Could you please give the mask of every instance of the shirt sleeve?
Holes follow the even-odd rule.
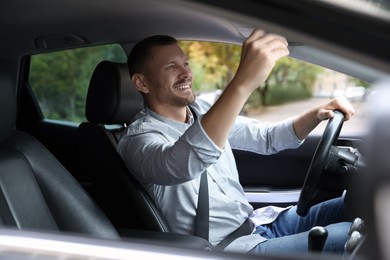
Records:
[[[216,146],[202,129],[199,118],[178,138],[169,133],[165,133],[156,129],[162,129],[163,125],[152,125],[149,127],[157,130],[151,131],[147,131],[143,133],[135,135],[128,135],[122,138],[118,146],[118,151],[126,163],[129,168],[141,183],[152,183],[160,185],[175,185],[198,178],[211,164],[216,163],[223,151],[223,150]]]
[[[304,141],[297,137],[293,128],[293,119],[291,118],[285,120],[277,123],[264,123],[258,120],[239,116],[236,121],[229,135],[229,141],[233,149],[249,151],[261,154],[268,155],[273,154],[286,149],[298,148]]]

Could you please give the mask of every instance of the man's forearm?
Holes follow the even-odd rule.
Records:
[[[318,112],[316,108],[314,108],[303,114],[296,117],[293,122],[293,126],[296,136],[301,140],[305,139],[308,135],[321,121],[317,116]]]
[[[218,147],[223,148],[225,144],[232,126],[249,96],[251,92],[245,89],[235,85],[237,83],[232,82],[228,86],[218,100],[202,118],[202,127],[209,137]]]

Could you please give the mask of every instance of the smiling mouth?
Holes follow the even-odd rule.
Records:
[[[191,85],[189,84],[184,84],[182,85],[177,86],[173,89],[178,90],[190,89],[191,87]]]

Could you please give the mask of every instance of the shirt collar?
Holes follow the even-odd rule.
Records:
[[[192,125],[197,117],[195,113],[191,107],[187,106],[187,115],[189,119],[188,122],[184,123],[173,120],[163,116],[151,110],[150,108],[146,107],[146,111],[149,115],[158,120],[169,124],[171,125],[182,126]]]

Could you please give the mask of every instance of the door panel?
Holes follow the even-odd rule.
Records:
[[[261,155],[249,152],[235,150],[234,152],[241,182],[247,195],[248,200],[255,208],[272,204],[272,205],[285,206],[295,204],[298,200],[301,186],[302,186],[316,148],[321,137],[319,134],[311,134],[299,148],[290,150],[283,151],[277,154],[271,155]],[[358,136],[345,136],[341,135],[336,145],[349,146],[357,148],[361,148],[362,142],[362,137]]]

